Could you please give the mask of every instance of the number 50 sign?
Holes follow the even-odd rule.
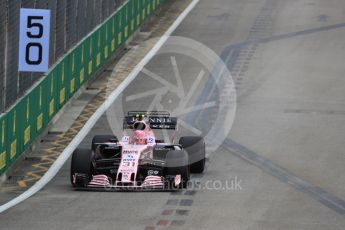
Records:
[[[26,9],[22,8],[20,11],[20,27],[19,50],[19,71],[36,72],[44,72],[48,71],[49,59],[49,49],[50,27],[50,10],[34,9]]]

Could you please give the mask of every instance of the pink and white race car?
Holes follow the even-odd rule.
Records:
[[[131,135],[124,135],[119,141],[115,135],[98,135],[93,138],[92,142],[91,149],[76,149],[73,154],[72,158],[70,176],[72,185],[76,188],[81,189],[105,189],[109,190],[124,189],[173,189],[186,187],[190,177],[190,173],[203,173],[205,165],[205,143],[202,137],[189,136],[181,137],[178,144],[174,143],[173,137],[171,143],[165,143],[161,140],[157,140],[153,130],[158,129],[172,130],[174,138],[177,130],[177,117],[171,117],[168,112],[155,111],[147,112],[138,111],[140,112],[128,112],[123,121],[123,130],[130,130]]]

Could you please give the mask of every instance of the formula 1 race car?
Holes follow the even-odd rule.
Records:
[[[203,137],[193,136],[189,136],[181,137],[178,144],[174,144],[174,138],[177,130],[178,122],[176,117],[171,117],[169,113],[161,111],[140,112],[128,112],[123,121],[123,132],[130,131],[131,135],[125,135],[119,140],[115,135],[100,135],[94,136],[90,149],[76,149],[73,154],[72,158],[70,175],[71,183],[75,188],[84,189],[105,189],[109,190],[124,189],[177,189],[186,187],[190,177],[190,173],[203,173],[205,166],[205,143]],[[153,130],[173,130],[173,137],[170,143],[166,143],[162,140],[157,140]]]

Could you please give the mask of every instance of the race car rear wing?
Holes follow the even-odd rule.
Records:
[[[129,117],[140,117],[138,116],[142,117],[155,116],[170,117],[170,113],[167,111],[129,111],[127,115]]]
[[[133,129],[133,124],[138,121],[144,121],[149,125],[151,129],[162,129],[175,130],[177,127],[177,117],[171,117],[169,112],[163,111],[130,111],[132,112],[128,112],[128,116],[125,116],[125,117],[123,121],[123,129]]]

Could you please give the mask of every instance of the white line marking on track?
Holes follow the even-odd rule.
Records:
[[[137,76],[144,67],[155,55],[164,44],[170,36],[193,9],[197,4],[201,0],[193,0],[190,4],[179,16],[165,33],[155,45],[140,62],[133,70],[125,80],[115,89],[101,106],[97,110],[90,118],[85,125],[79,132],[71,142],[64,150],[58,158],[49,169],[44,176],[31,187],[26,191],[17,197],[4,204],[0,206],[0,213],[1,213],[14,206],[22,202],[38,192],[50,181],[51,181],[81,142],[90,131],[102,115],[111,105],[116,99],[124,90]]]

